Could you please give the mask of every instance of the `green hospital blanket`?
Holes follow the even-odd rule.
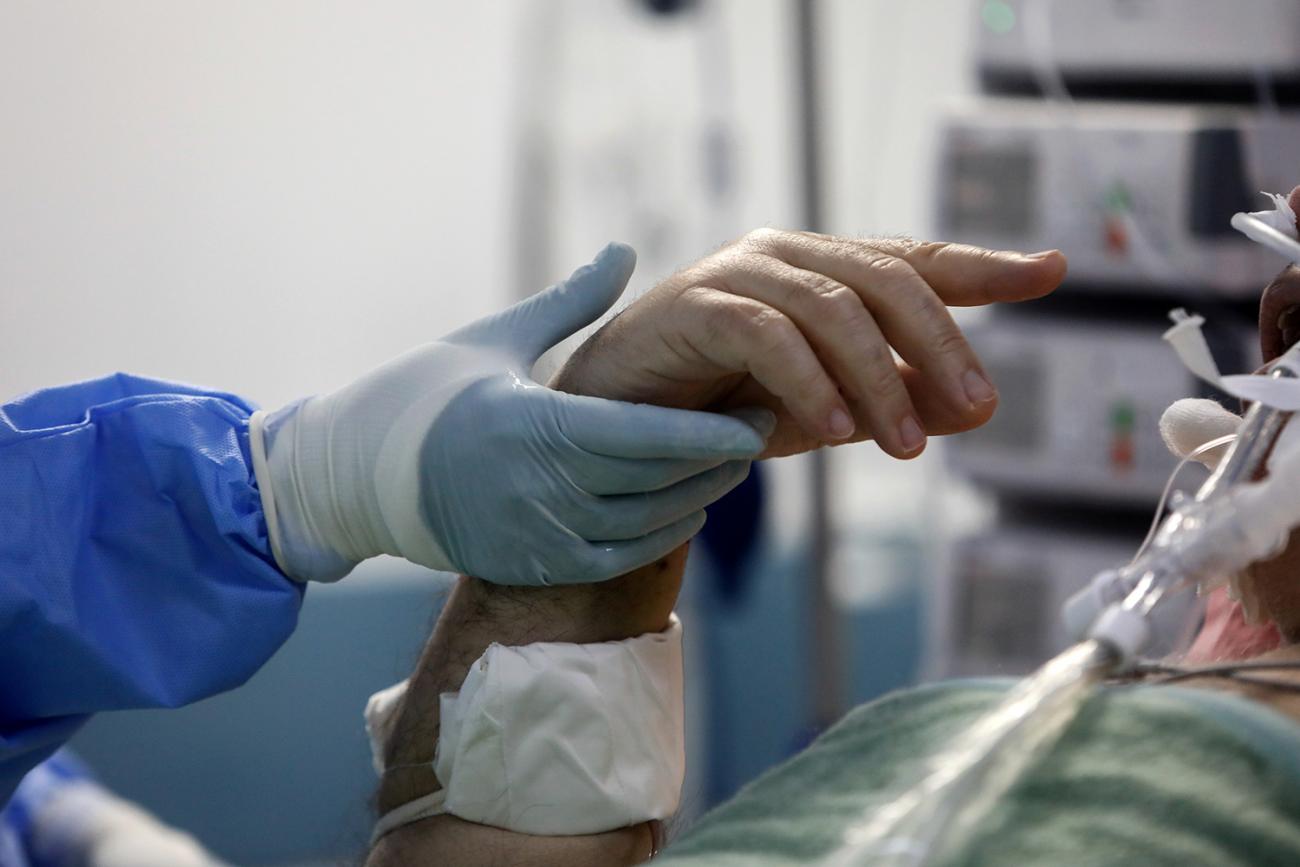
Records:
[[[975,865],[1177,865],[1300,865],[1300,726],[1263,706],[1225,693],[1179,687],[1111,687],[1090,701],[1051,752],[1025,775],[996,807],[977,836],[950,864]],[[924,762],[1003,696],[1009,681],[971,681],[935,685],[894,694],[853,711],[802,753],[758,779],[702,819],[653,863],[664,867],[774,867],[814,862],[829,852],[856,818],[917,777]]]

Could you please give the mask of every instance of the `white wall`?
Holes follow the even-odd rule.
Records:
[[[981,0],[822,0],[825,21],[827,150],[833,181],[826,192],[830,221],[836,231],[861,234],[912,234],[922,238],[930,235],[935,126],[945,106],[973,92],[970,51],[973,17]]]
[[[932,229],[937,127],[945,107],[973,92],[970,45],[976,0],[823,0],[826,79],[825,97],[828,222],[831,231],[856,235],[908,234],[920,238],[934,238]],[[841,531],[848,535],[864,532],[918,534],[931,551],[943,540],[939,510],[958,525],[983,520],[982,504],[948,495],[962,486],[949,477],[942,460],[943,440],[937,440],[917,460],[905,463],[891,460],[870,443],[834,451],[833,512]],[[845,587],[846,597],[871,596],[864,588]],[[871,581],[871,575],[844,575],[843,582]]]
[[[0,15],[0,396],[119,369],[215,385],[271,405],[339,383],[409,346],[500,305],[511,295],[508,226],[508,102],[513,34],[509,2],[379,2],[131,0],[110,3],[4,0]]]

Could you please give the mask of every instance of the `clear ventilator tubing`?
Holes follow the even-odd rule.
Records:
[[[1244,396],[1260,398],[1249,409],[1227,454],[1193,498],[1176,502],[1172,513],[1164,520],[1151,546],[1125,567],[1104,571],[1068,600],[1061,613],[1069,632],[1079,638],[1093,637],[1112,642],[1124,658],[1131,662],[1155,632],[1165,637],[1187,619],[1172,604],[1159,604],[1176,596],[1179,589],[1193,587],[1203,590],[1220,583],[1235,571],[1275,553],[1285,541],[1287,529],[1300,522],[1300,512],[1292,510],[1249,519],[1257,523],[1248,525],[1236,514],[1242,505],[1249,507],[1262,483],[1250,482],[1265,468],[1271,453],[1294,451],[1297,436],[1289,423],[1300,383],[1300,345],[1292,347],[1272,364],[1269,377],[1221,377],[1200,333],[1201,319],[1178,310],[1171,315],[1176,324],[1165,336],[1192,372],[1208,382]],[[1275,529],[1279,523],[1287,525],[1282,532]],[[1273,457],[1276,466],[1283,457]]]
[[[1071,647],[1014,687],[997,707],[983,716],[947,747],[927,762],[920,782],[895,795],[886,806],[869,811],[845,833],[843,843],[821,862],[821,867],[924,867],[961,850],[975,834],[994,832],[985,824],[992,807],[1026,770],[1054,745],[1099,681],[1111,671],[1118,660],[1107,646],[1093,640]]]
[[[1273,457],[1269,478],[1258,482],[1239,482],[1228,488],[1216,488],[1214,496],[1192,502],[1170,517],[1152,549],[1122,571],[1126,579],[1116,584],[1123,587],[1133,575],[1138,578],[1122,601],[1111,603],[1090,629],[1090,637],[1111,644],[1126,661],[1132,661],[1145,645],[1152,611],[1168,597],[1184,587],[1201,585],[1276,555],[1285,546],[1289,533],[1300,521],[1300,446],[1288,441],[1284,452]]]

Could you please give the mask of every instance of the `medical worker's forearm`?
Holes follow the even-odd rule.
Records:
[[[236,395],[123,374],[41,390],[0,404],[0,656],[0,682],[5,730],[0,739],[0,806],[22,775],[50,754],[88,715],[104,710],[183,705],[240,685],[271,656],[294,629],[303,589],[280,573],[273,562],[248,450],[249,404]]]
[[[680,588],[687,553],[684,546],[660,561],[606,583],[552,588],[509,588],[467,578],[460,578],[421,657],[388,742],[386,761],[388,767],[377,799],[380,814],[439,788],[431,766],[438,735],[438,695],[459,688],[472,664],[492,642],[511,646],[550,641],[589,643],[619,640],[666,628]],[[649,854],[651,831],[644,825],[609,833],[576,837],[535,837],[470,823],[448,816],[438,816],[392,831],[377,845],[370,862],[374,865],[396,864],[416,853],[423,857],[460,858],[456,863],[472,864],[469,853],[481,853],[482,863],[500,863],[504,850],[527,855],[528,864],[635,863]]]

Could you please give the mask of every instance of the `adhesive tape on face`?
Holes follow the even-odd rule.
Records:
[[[513,647],[492,644],[472,666],[460,690],[440,696],[440,732],[433,769],[443,786],[440,809],[415,811],[407,821],[442,812],[473,822],[536,835],[573,835],[599,833],[671,816],[677,808],[685,771],[681,625],[675,616],[667,630],[622,641],[593,644],[542,643]],[[404,684],[374,696],[366,711],[375,756],[382,756],[382,743],[374,735],[387,730]],[[403,824],[396,811],[380,820],[378,834]]]

